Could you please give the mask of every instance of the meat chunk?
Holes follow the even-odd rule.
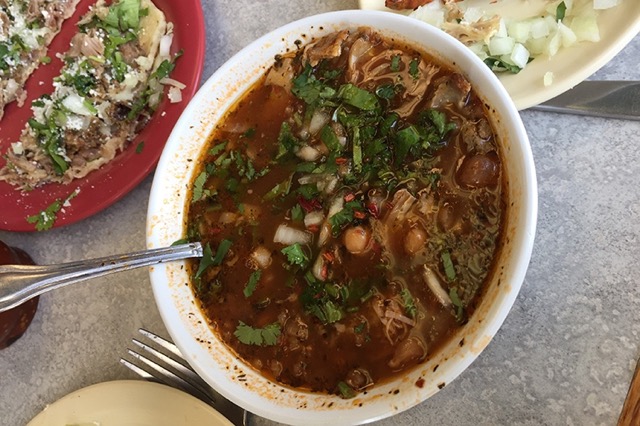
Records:
[[[479,188],[491,186],[496,186],[499,174],[499,166],[497,156],[494,152],[487,154],[478,154],[465,157],[457,171],[456,176],[458,184],[466,188]]]
[[[493,134],[491,126],[485,118],[482,118],[477,121],[465,121],[460,128],[460,134],[467,147],[468,151],[482,153],[486,153],[489,151],[494,149],[490,141]]]
[[[306,61],[310,63],[311,66],[316,66],[321,60],[335,58],[340,56],[342,52],[342,43],[349,37],[349,30],[344,30],[334,34],[331,36],[323,37],[318,41],[308,46],[305,50],[303,56]]]
[[[454,73],[439,82],[430,102],[430,108],[441,108],[449,104],[457,105],[460,109],[466,103],[471,89],[470,83],[460,74]]]
[[[427,353],[426,346],[418,337],[409,337],[400,343],[397,347],[392,358],[388,363],[389,367],[395,370],[404,368],[408,366],[419,362],[425,358]]]

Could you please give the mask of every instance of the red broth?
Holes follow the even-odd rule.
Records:
[[[187,239],[205,244],[205,257],[192,263],[192,287],[215,333],[245,361],[271,379],[296,388],[350,397],[429,358],[468,320],[478,302],[500,244],[506,199],[500,152],[487,111],[465,77],[426,54],[384,38],[368,28],[330,34],[289,55],[275,58],[273,67],[245,94],[214,130],[192,186],[188,212]]]

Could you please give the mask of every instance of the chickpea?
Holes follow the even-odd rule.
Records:
[[[426,232],[422,229],[418,227],[412,227],[409,231],[404,238],[404,248],[407,254],[411,255],[415,254],[422,249],[425,245],[427,237]]]
[[[368,250],[370,245],[371,235],[370,231],[361,226],[356,226],[347,229],[344,233],[343,241],[346,248],[350,253],[355,254],[360,254],[364,253]]]

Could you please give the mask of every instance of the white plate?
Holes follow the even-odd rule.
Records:
[[[233,426],[226,418],[205,403],[183,392],[170,387],[150,382],[130,380],[99,383],[76,391],[48,406],[26,426],[134,426]]]
[[[613,8],[601,11],[598,20],[601,39],[598,43],[582,42],[568,48],[563,48],[554,56],[550,58],[543,56],[537,58],[518,74],[500,74],[499,77],[520,111],[546,101],[568,90],[591,75],[608,62],[628,44],[640,31],[640,0],[624,0],[621,4]],[[474,5],[508,18],[524,18],[542,10],[547,2],[540,0],[469,0]],[[361,9],[390,10],[384,7],[384,0],[359,0]],[[543,83],[543,75],[549,71],[553,72],[554,78],[552,85],[545,87]]]

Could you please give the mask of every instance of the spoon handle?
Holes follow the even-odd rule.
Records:
[[[203,252],[201,244],[197,242],[162,248],[142,251],[56,265],[0,265],[0,312],[10,309],[48,291],[66,286],[75,283],[117,272],[128,270],[159,263],[203,256]]]

